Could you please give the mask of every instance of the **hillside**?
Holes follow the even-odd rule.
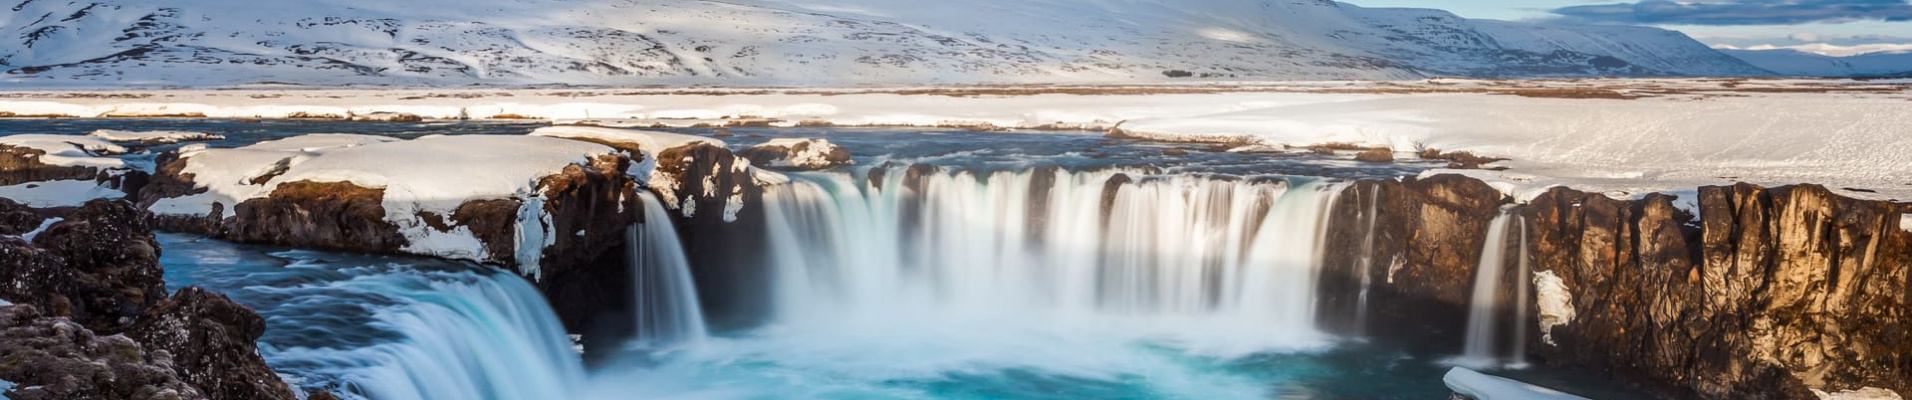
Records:
[[[1600,26],[1549,26],[1465,19],[1439,10],[1362,8],[1325,0],[1221,0],[1187,4],[1163,0],[984,0],[964,2],[853,0],[829,6],[780,0],[690,1],[652,0],[426,0],[405,2],[290,0],[265,2],[230,0],[104,0],[93,2],[23,0],[0,23],[0,30],[20,33],[0,41],[0,80],[35,87],[207,86],[279,83],[332,86],[362,84],[419,86],[572,84],[585,85],[707,84],[780,85],[971,83],[1141,82],[1180,79],[1273,80],[1406,79],[1425,77],[1735,76],[1768,74],[1675,32],[1649,28]]]
[[[1741,59],[1758,67],[1784,75],[1822,77],[1871,76],[1891,76],[1912,73],[1912,52],[1883,52],[1837,57],[1788,49],[1760,50],[1742,50],[1726,49],[1721,52]]]

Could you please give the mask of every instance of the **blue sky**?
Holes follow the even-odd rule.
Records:
[[[1912,50],[1912,0],[1522,0],[1341,0],[1348,3],[1370,7],[1411,7],[1444,9],[1469,18],[1535,21],[1542,20],[1579,23],[1648,25],[1682,31],[1710,45],[1741,47],[1767,46],[1806,49],[1834,55],[1879,50]]]

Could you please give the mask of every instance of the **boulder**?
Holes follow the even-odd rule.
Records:
[[[180,379],[197,388],[211,400],[295,400],[292,390],[268,367],[256,348],[256,340],[265,333],[265,320],[249,309],[230,300],[225,296],[204,291],[196,287],[186,287],[148,312],[128,331],[128,336],[143,344],[151,351],[164,351],[173,357],[172,368]]]
[[[185,400],[208,399],[203,393],[177,376],[174,369],[175,359],[170,353],[150,350],[124,335],[102,336],[65,318],[44,315],[32,305],[0,306],[0,379],[12,383],[13,387],[0,395],[5,398],[20,400],[63,400],[86,399],[111,400]]]
[[[1390,149],[1384,148],[1376,148],[1366,150],[1356,154],[1355,159],[1358,161],[1376,163],[1389,163],[1394,161],[1393,153]]]
[[[753,165],[776,169],[799,170],[820,170],[854,164],[849,151],[824,139],[801,139],[777,138],[741,151],[736,155],[750,160]]]

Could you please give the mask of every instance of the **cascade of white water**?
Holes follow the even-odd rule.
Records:
[[[626,231],[627,262],[632,268],[634,295],[635,340],[647,346],[667,346],[680,343],[699,341],[708,335],[695,287],[689,269],[689,263],[668,213],[654,196],[648,193],[640,193],[645,222],[628,227]]]
[[[1357,336],[1365,336],[1368,323],[1367,318],[1369,294],[1372,283],[1372,272],[1378,221],[1378,198],[1380,185],[1373,185],[1367,193],[1368,207],[1364,216],[1366,220],[1365,238],[1361,249],[1360,268],[1360,288],[1358,293],[1355,319]]]
[[[270,350],[272,359],[336,377],[346,386],[343,396],[380,400],[472,399],[489,400],[530,399],[564,397],[584,382],[583,366],[555,315],[537,290],[523,280],[507,274],[481,275],[469,272],[420,272],[364,276],[311,289],[297,288],[287,290],[317,290],[383,299],[396,303],[376,311],[374,327],[395,334],[396,341],[357,348],[283,348]]]
[[[796,174],[794,182],[770,189],[766,197],[779,321],[842,320],[892,321],[907,316],[935,315],[943,319],[1027,318],[1054,325],[1123,322],[1185,340],[1190,332],[1299,346],[1315,345],[1321,338],[1313,327],[1314,287],[1330,205],[1340,185],[1185,176],[1147,177],[1120,186],[1105,197],[1105,186],[1118,172],[1021,171],[981,175],[968,172],[940,172],[920,176],[920,193],[905,188],[905,174],[896,169],[874,183],[861,174],[831,173]]]
[[[1468,323],[1464,351],[1461,362],[1477,368],[1498,368],[1498,359],[1496,355],[1496,328],[1494,311],[1498,303],[1498,287],[1504,267],[1507,228],[1513,222],[1514,214],[1504,209],[1490,224],[1475,275],[1472,295],[1469,305]]]
[[[1526,220],[1522,217],[1517,217],[1514,222],[1518,225],[1519,247],[1517,263],[1518,267],[1516,300],[1516,317],[1514,321],[1515,329],[1513,340],[1513,347],[1512,360],[1508,367],[1515,368],[1524,368],[1528,366],[1525,359],[1525,339],[1527,335],[1527,321],[1530,299],[1531,278],[1529,254],[1527,238],[1528,236]]]

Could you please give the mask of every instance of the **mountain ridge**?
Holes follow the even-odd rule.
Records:
[[[90,2],[23,0],[0,25],[0,30],[20,33],[0,44],[0,80],[36,86],[224,86],[271,82],[311,85],[584,85],[717,84],[780,85],[1147,82],[1187,78],[1215,80],[1391,80],[1446,76],[1488,78],[1681,76],[1751,76],[1771,73],[1727,56],[1676,32],[1642,27],[1548,25],[1465,19],[1441,10],[1360,7],[1324,0],[1219,0],[1185,5],[1163,0],[986,0],[956,4],[916,1],[848,0],[826,6],[786,0],[689,1],[641,0],[487,0],[477,3],[431,0],[393,4],[358,2],[339,4],[305,0],[260,3],[231,0],[101,0]]]

